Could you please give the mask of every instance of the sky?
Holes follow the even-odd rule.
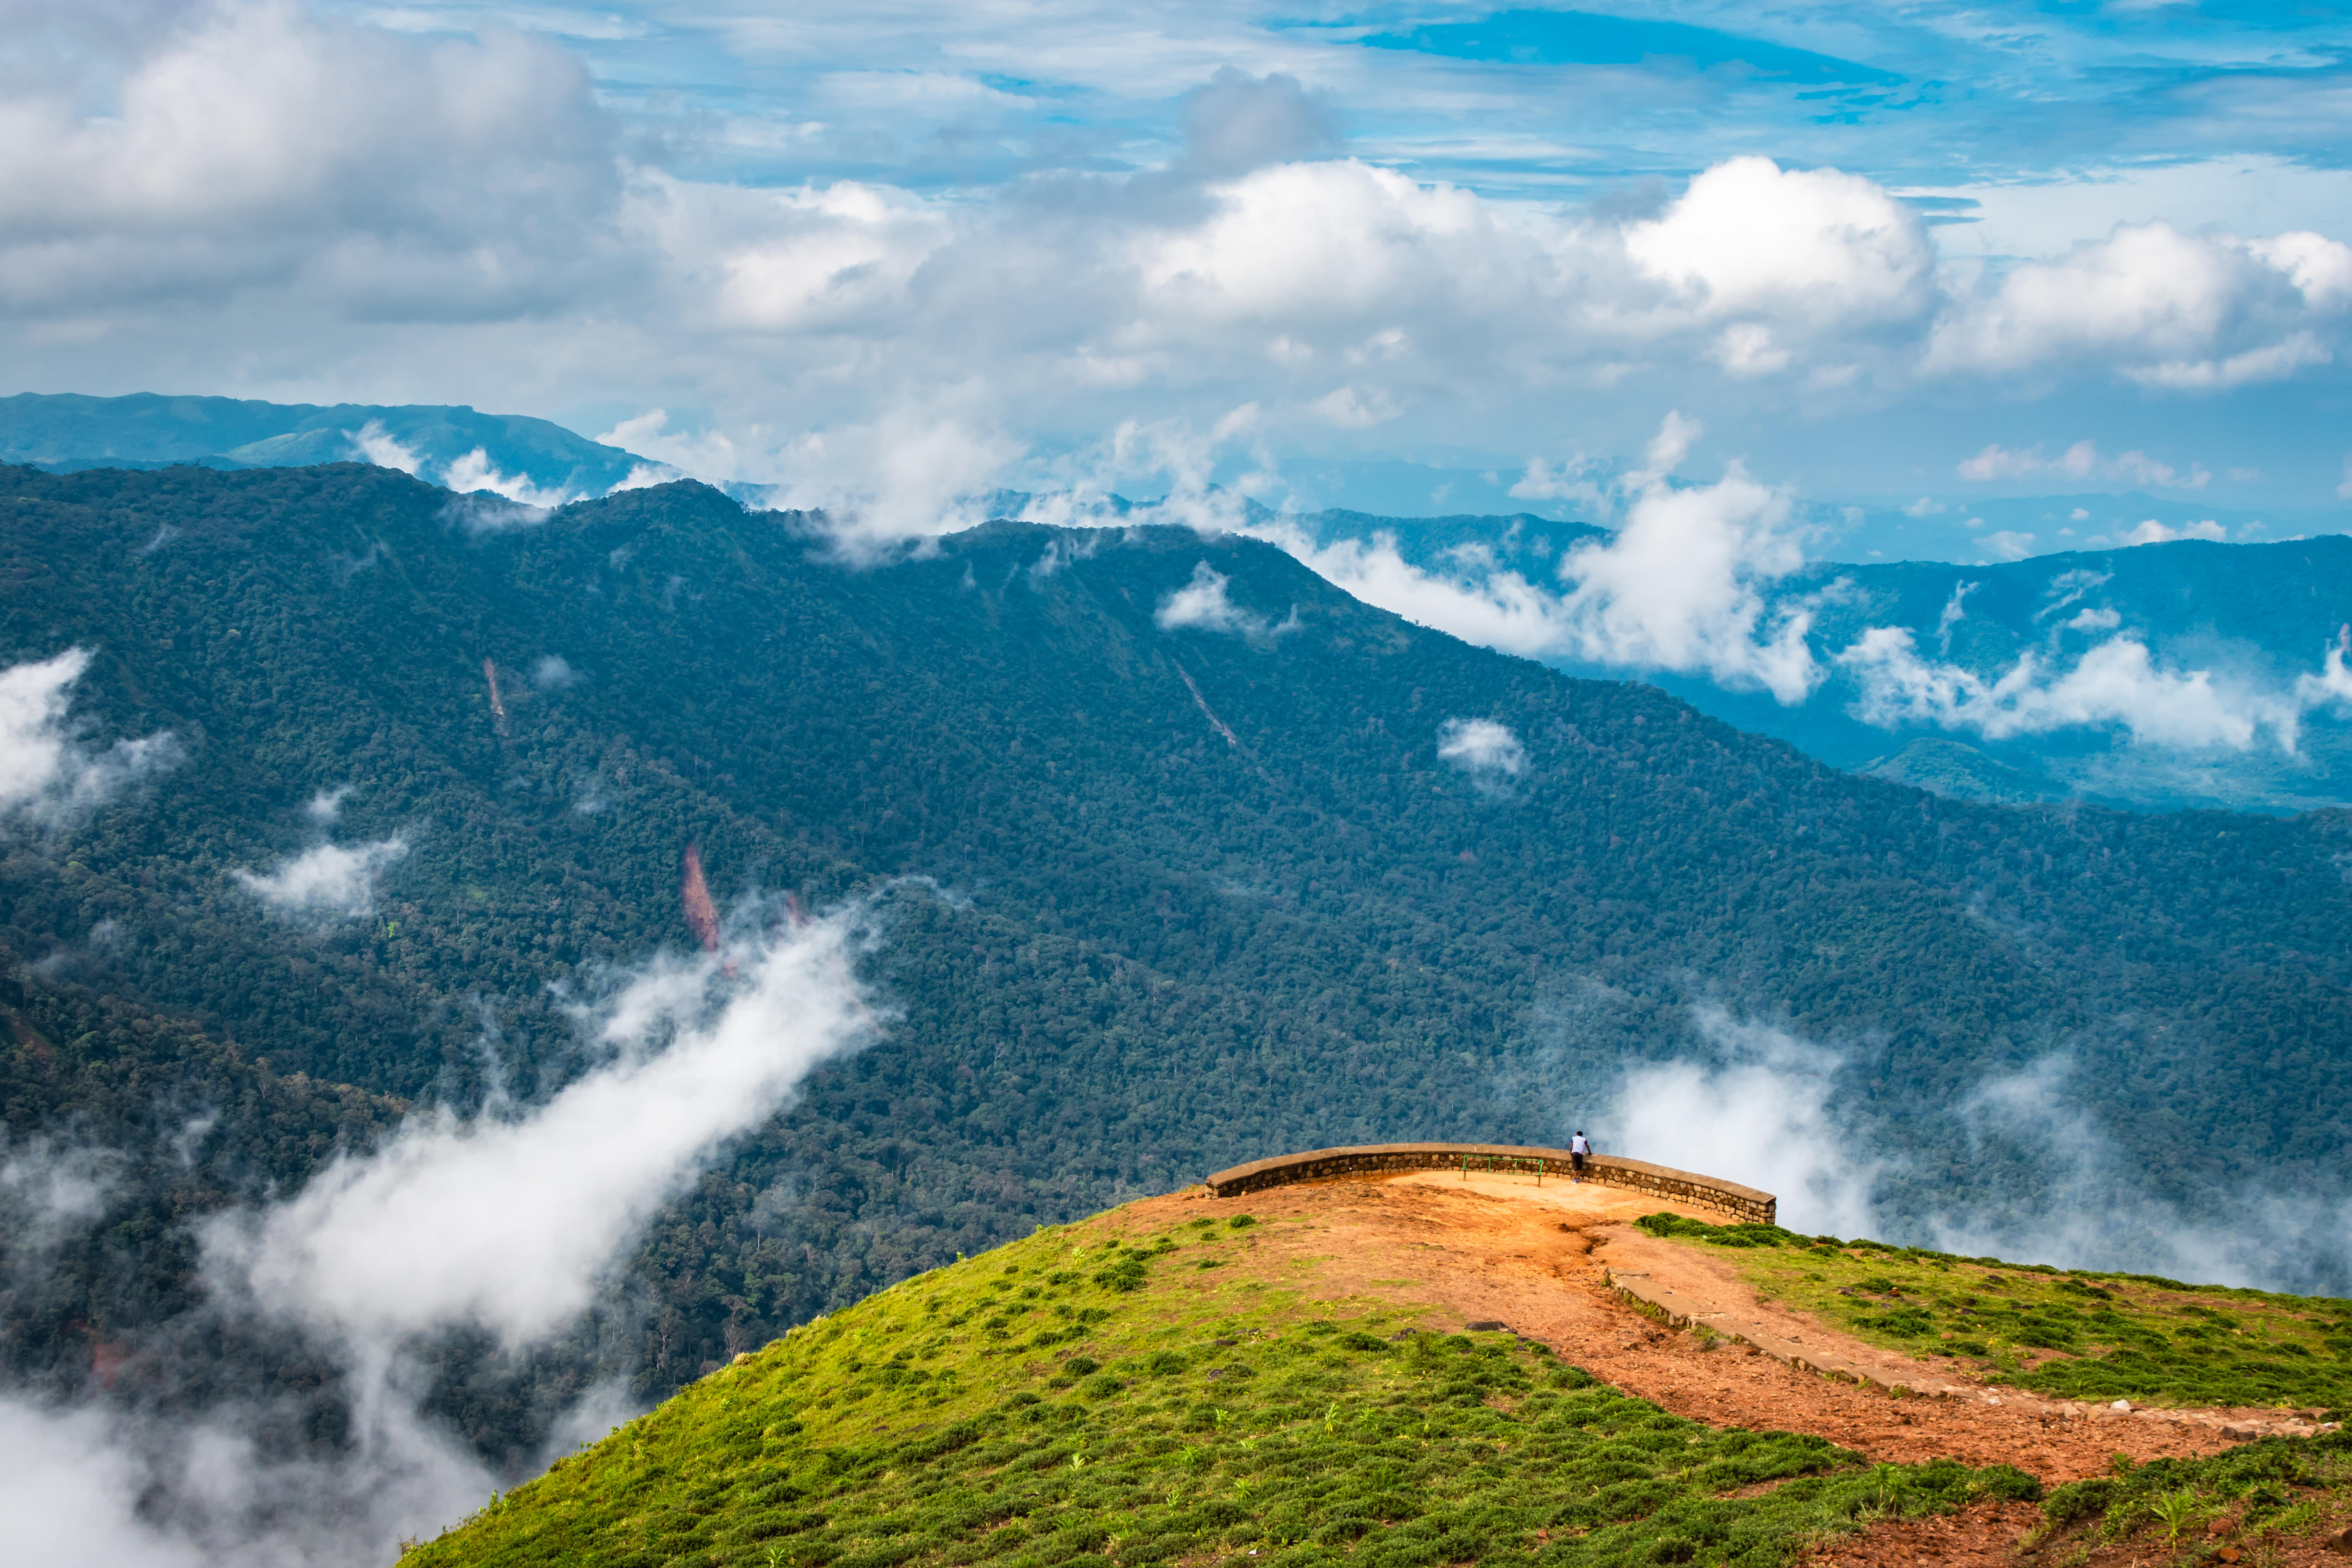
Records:
[[[1628,4],[1580,11],[1427,5],[1018,4],[367,4],[353,0],[0,0],[0,391],[219,393],[286,401],[461,404],[549,417],[709,478],[774,484],[918,531],[957,494],[1096,483],[1139,494],[1213,479],[1279,507],[1572,511],[1595,481],[1628,471],[1670,413],[1693,425],[1692,472],[1742,468],[1808,504],[1954,516],[2006,498],[2129,492],[2214,518],[2262,515],[2273,533],[2352,512],[2352,6],[2332,4]]]

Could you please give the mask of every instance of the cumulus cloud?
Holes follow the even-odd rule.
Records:
[[[1180,145],[1120,132],[1118,151],[1060,128],[1034,142],[976,125],[940,126],[940,156],[1021,145],[1019,179],[878,177],[891,153],[860,146],[861,178],[726,179],[712,169],[804,167],[803,142],[848,134],[813,120],[732,121],[695,156],[657,129],[631,138],[598,97],[590,69],[550,33],[397,31],[288,0],[206,0],[30,46],[0,108],[0,320],[33,382],[94,374],[128,384],[214,354],[289,385],[450,384],[539,408],[627,402],[646,411],[607,433],[654,461],[632,484],[676,472],[780,488],[780,505],[821,506],[870,535],[906,539],[962,521],[950,502],[1004,478],[988,470],[1094,440],[1112,425],[1254,401],[1280,441],[1360,451],[1386,437],[1524,450],[1585,415],[1623,439],[1614,389],[1637,377],[1658,400],[1780,409],[1903,398],[1959,379],[2065,374],[2172,397],[2297,374],[2338,354],[2352,295],[2352,249],[2322,235],[2126,226],[2073,251],[2000,268],[1942,258],[1912,205],[1855,171],[1719,158],[1655,201],[1575,208],[1412,176],[1415,158],[1342,156],[1334,93],[1299,70],[1251,74],[1181,47],[1155,61],[1152,91],[1182,120]],[[807,79],[812,100],[880,116],[883,103],[1056,115],[1056,99],[937,68],[873,69],[828,59]],[[487,461],[456,483],[541,507]],[[379,441],[370,460],[414,462]]]
[[[295,917],[354,917],[367,914],[373,910],[377,874],[407,855],[408,844],[395,837],[351,847],[322,843],[299,854],[265,875],[238,870],[235,875],[240,884],[277,911]]]
[[[1290,521],[1244,522],[1238,528],[1277,543],[1318,574],[1362,600],[1468,640],[1527,656],[1580,659],[1612,668],[1706,674],[1734,689],[1766,689],[1783,703],[1801,702],[1824,674],[1806,643],[1812,616],[1803,604],[1771,608],[1765,590],[1804,563],[1789,493],[1757,481],[1735,464],[1713,485],[1678,486],[1670,478],[1700,433],[1697,424],[1670,412],[1638,468],[1621,478],[1608,499],[1628,499],[1622,522],[1605,542],[1586,542],[1562,553],[1556,584],[1540,584],[1480,558],[1457,556],[1445,570],[1406,563],[1392,535],[1318,541]]]
[[[374,466],[391,468],[415,476],[421,472],[423,459],[415,450],[389,433],[380,420],[370,419],[359,430],[344,433],[358,458]]]
[[[164,293],[191,303],[263,286],[366,311],[449,321],[528,310],[572,288],[596,256],[618,185],[614,132],[578,59],[546,40],[509,32],[430,42],[328,19],[290,3],[217,1],[173,8],[109,42],[131,44],[109,92],[89,93],[83,72],[59,73],[46,90],[16,90],[0,103],[0,304],[20,310],[105,310]]]
[[[1712,320],[1740,317],[1747,345],[1724,356],[1734,373],[1785,369],[1790,356],[1771,334],[1811,328],[1849,331],[1863,326],[1916,319],[1929,305],[1934,258],[1916,214],[1873,182],[1832,169],[1786,171],[1767,158],[1742,155],[1707,168],[1655,219],[1632,223],[1622,233],[1623,247],[1648,276],[1670,286],[1672,304]]]
[[[0,671],[0,826],[13,818],[50,826],[104,802],[128,784],[170,764],[179,753],[168,731],[101,748],[87,743],[69,717],[72,688],[88,668],[92,656],[88,649],[70,648],[46,660],[20,663]]]
[[[1873,627],[1835,658],[1861,689],[1850,710],[1866,722],[1889,727],[1909,723],[1974,731],[1991,741],[2074,727],[2124,726],[2136,742],[2174,747],[2249,749],[2267,732],[2281,751],[2295,750],[2302,705],[2290,696],[2233,685],[2210,671],[2160,668],[2144,640],[2121,635],[2089,648],[2070,668],[2053,668],[2038,651],[2028,650],[2007,670],[1990,680],[1953,663],[1922,658],[1907,627]]]
[[[562,487],[542,488],[524,475],[508,475],[499,470],[484,447],[477,447],[433,472],[422,453],[387,431],[380,420],[370,420],[357,431],[344,432],[355,454],[364,461],[429,480],[463,496],[487,493],[538,515],[583,497],[582,492]],[[633,488],[634,474],[614,489]]]
[[[1218,68],[1208,83],[1185,94],[1182,107],[1183,162],[1188,170],[1212,178],[1228,178],[1270,163],[1293,162],[1330,153],[1339,141],[1336,111],[1327,100],[1308,91],[1296,78],[1278,72],[1257,78],[1228,65]]]
[[[2078,245],[2063,258],[2023,262],[1955,297],[1943,311],[1927,344],[1925,364],[1930,373],[2013,374],[2070,360],[2099,363],[2144,384],[2177,390],[2211,390],[2279,378],[2331,357],[2315,334],[2319,320],[2334,321],[2347,303],[2341,280],[2352,268],[2352,248],[2312,234],[2250,240],[2222,233],[2183,234],[2166,222],[2119,226],[2105,238]]]

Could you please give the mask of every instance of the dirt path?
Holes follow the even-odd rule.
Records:
[[[1139,1234],[1205,1215],[1253,1214],[1269,1223],[1210,1289],[1252,1277],[1322,1295],[1426,1308],[1441,1323],[1501,1322],[1623,1390],[1710,1425],[1813,1432],[1880,1461],[1917,1462],[1946,1456],[1973,1465],[2014,1463],[2051,1484],[2104,1472],[2116,1452],[2140,1459],[2211,1454],[2232,1445],[2219,1426],[2085,1411],[1981,1388],[1948,1371],[1878,1350],[1790,1309],[1761,1305],[1734,1273],[1690,1248],[1654,1240],[1626,1222],[1665,1206],[1654,1197],[1609,1187],[1511,1177],[1417,1173],[1394,1178],[1324,1181],[1217,1200],[1199,1189],[1140,1203],[1100,1222]],[[1758,1350],[1671,1330],[1627,1303],[1607,1282],[1611,1267],[1646,1274],[1809,1346],[1905,1370],[1916,1387],[1953,1384],[1963,1398],[1901,1398],[1793,1367]]]

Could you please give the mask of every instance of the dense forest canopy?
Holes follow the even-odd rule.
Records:
[[[875,1044],[815,1073],[799,1101],[724,1157],[646,1233],[595,1332],[489,1376],[484,1346],[446,1345],[438,1406],[489,1452],[522,1451],[566,1393],[616,1369],[650,1395],[801,1320],[963,1252],[1281,1148],[1410,1138],[1556,1143],[1603,1110],[1628,1065],[1722,1055],[1725,1017],[1820,1047],[1843,1135],[1873,1151],[1874,1212],[1897,1235],[1960,1213],[1996,1231],[2067,1202],[2122,1197],[2193,1217],[2249,1194],[2340,1192],[2352,953],[2351,821],[2333,811],[2291,818],[1973,805],[1828,768],[1645,686],[1588,680],[1465,645],[1357,603],[1270,545],[1164,526],[1086,532],[997,522],[878,563],[841,560],[817,517],[757,512],[685,482],[538,513],[447,492],[380,467],[249,470],[0,470],[0,658],[12,667],[89,649],[70,709],[86,749],[169,731],[172,758],[90,805],[13,819],[0,859],[0,937],[15,952],[0,1110],[16,1147],[103,1150],[110,1206],[14,1277],[4,1346],[18,1374],[76,1383],[110,1346],[172,1333],[193,1300],[189,1216],[298,1184],[340,1148],[365,1148],[408,1107],[543,1097],[589,1066],[570,1003],[620,967],[698,942],[680,888],[689,846],[722,914],[759,892],[814,910],[872,897],[882,933],[864,963],[893,1016]],[[1987,1083],[2046,1084],[2073,1136],[2113,1153],[2091,1172],[1980,1113]],[[343,857],[343,898],[295,898],[283,868],[326,846]],[[2346,1260],[2318,1247],[2278,1267],[2339,1281]]]

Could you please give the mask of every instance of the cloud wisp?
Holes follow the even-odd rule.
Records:
[[[1780,1224],[1800,1231],[1853,1236],[1871,1234],[1878,1224],[1871,1197],[1876,1165],[1850,1152],[1832,1111],[1839,1055],[1780,1028],[1741,1019],[1715,1005],[1695,1007],[1691,1021],[1714,1055],[1638,1066],[1625,1072],[1614,1093],[1612,1111],[1599,1125],[1611,1148],[1643,1158],[1773,1191],[1780,1198]]]
[[[1264,645],[1297,629],[1299,624],[1295,605],[1286,619],[1277,624],[1265,616],[1234,604],[1229,595],[1229,579],[1204,561],[1198,563],[1187,584],[1169,594],[1154,612],[1154,623],[1162,630],[1192,629],[1237,635],[1253,644]]]
[[[178,755],[177,743],[167,731],[100,748],[86,742],[70,717],[72,688],[90,665],[91,651],[76,647],[45,660],[22,663],[0,670],[0,829],[16,821],[53,827],[104,803],[126,786],[171,764]]]
[[[541,487],[525,475],[508,475],[499,470],[483,447],[477,447],[442,466],[436,478],[422,454],[387,431],[381,421],[370,419],[357,431],[344,433],[356,458],[375,466],[388,468],[436,483],[463,498],[488,494],[537,517],[583,497],[585,493],[562,487]],[[614,488],[617,490],[637,487],[635,472]]]
[[[295,1333],[334,1369],[349,1412],[348,1438],[331,1456],[288,1458],[263,1447],[274,1407],[268,1390],[173,1419],[107,1403],[61,1407],[0,1394],[0,1453],[26,1460],[0,1468],[0,1499],[20,1535],[58,1543],[58,1561],[115,1561],[141,1568],[314,1568],[395,1552],[398,1542],[451,1522],[488,1498],[499,1480],[419,1409],[425,1379],[414,1347],[451,1329],[484,1331],[512,1351],[549,1342],[594,1310],[630,1240],[727,1142],[777,1113],[809,1072],[866,1041],[878,1024],[852,970],[864,929],[856,910],[803,926],[772,924],[752,909],[756,931],[739,931],[719,952],[656,959],[580,1015],[582,1028],[607,1060],[533,1110],[467,1123],[446,1110],[417,1115],[372,1153],[341,1155],[281,1203],[215,1215],[200,1227],[207,1315],[241,1334]],[[78,1186],[10,1174],[10,1189],[83,1212]],[[601,1434],[608,1405],[597,1403],[572,1426]]]
[[[409,845],[398,837],[353,846],[319,844],[263,874],[239,870],[235,875],[238,883],[274,911],[293,918],[339,919],[362,917],[373,910],[378,874],[407,856]]]
[[[1777,1194],[1780,1225],[1801,1233],[1874,1237],[2018,1262],[2158,1274],[2169,1278],[2295,1292],[2340,1291],[2352,1277],[2352,1189],[2286,1191],[2252,1183],[2225,1194],[2195,1215],[2157,1194],[2091,1118],[2072,1056],[2063,1051],[1976,1083],[1944,1109],[1985,1170],[2003,1163],[2035,1173],[2033,1193],[1966,1192],[1929,1213],[1891,1213],[1881,1194],[1906,1166],[1880,1140],[1838,1114],[1843,1052],[1704,1004],[1689,1014],[1704,1048],[1692,1055],[1627,1068],[1596,1123],[1604,1149],[1738,1181]]]
[[[1477,718],[1451,718],[1439,727],[1436,756],[1466,774],[1476,787],[1486,793],[1500,793],[1527,770],[1527,752],[1516,732],[1507,725],[1495,720]]]

